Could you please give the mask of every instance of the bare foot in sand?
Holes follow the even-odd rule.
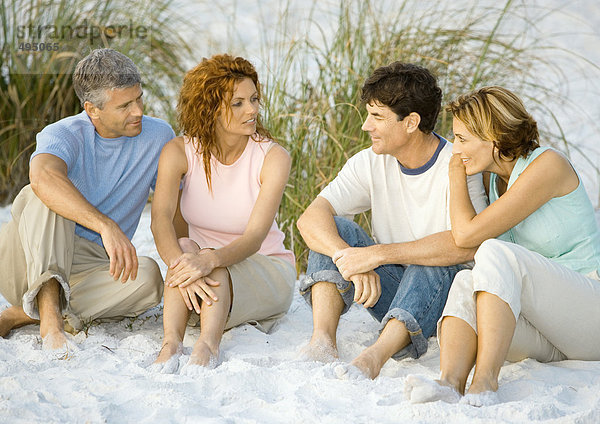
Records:
[[[358,356],[350,364],[355,367],[363,373],[367,377],[371,379],[375,379],[379,374],[382,368],[385,363],[389,358],[382,358],[374,345],[367,348]]]
[[[60,349],[68,350],[68,344],[66,336],[64,332],[60,330],[55,330],[42,335],[42,346],[43,350],[62,350]]]
[[[164,363],[170,360],[174,355],[181,354],[182,350],[182,343],[179,341],[164,341],[160,351],[154,363]]]
[[[181,342],[173,341],[165,341],[162,346],[158,356],[154,362],[148,367],[148,371],[165,374],[172,374],[176,372],[179,366],[179,359],[183,351],[183,346]]]
[[[21,306],[12,306],[0,312],[0,337],[7,337],[11,330],[25,325],[38,323],[38,321],[31,318],[25,314]]]
[[[446,382],[438,380],[431,379],[427,377],[419,375],[407,375],[404,385],[404,393],[406,398],[412,403],[425,403],[439,401],[443,401],[449,403],[457,403],[462,398],[455,387]]]
[[[210,368],[214,368],[217,364],[219,355],[219,351],[218,346],[211,346],[205,341],[199,339],[195,344],[191,355],[189,360],[188,365],[196,365]]]
[[[335,342],[327,336],[321,336],[313,335],[309,343],[300,350],[299,355],[304,360],[328,363],[333,362],[338,359],[338,351]]]

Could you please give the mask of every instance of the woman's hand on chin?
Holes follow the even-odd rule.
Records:
[[[459,153],[456,153],[451,156],[449,164],[449,178],[466,178],[466,169],[461,157]]]

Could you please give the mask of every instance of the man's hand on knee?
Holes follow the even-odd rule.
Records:
[[[332,259],[345,280],[350,280],[351,276],[358,274],[366,273],[373,270],[379,266],[378,260],[369,247],[349,247],[337,251],[332,257]]]
[[[363,306],[367,308],[375,305],[381,295],[381,287],[379,275],[373,271],[371,271],[364,273],[356,274],[350,277],[350,281],[354,284],[355,289],[354,300],[356,303],[363,304]]]
[[[116,282],[121,276],[121,282],[124,283],[128,281],[128,279],[135,280],[137,276],[138,268],[138,260],[136,250],[131,242],[116,223],[112,222],[112,224],[106,225],[100,234],[106,251],[110,259],[110,274]]]

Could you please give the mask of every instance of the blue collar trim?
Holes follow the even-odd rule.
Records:
[[[420,167],[412,169],[404,167],[400,162],[398,162],[401,170],[403,174],[408,175],[419,175],[424,173],[430,169],[435,163],[440,153],[445,146],[448,141],[434,132],[433,134],[439,139],[439,143],[436,150],[432,156],[425,164]]]

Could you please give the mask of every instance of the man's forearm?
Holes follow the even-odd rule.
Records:
[[[302,215],[297,222],[297,226],[304,240],[309,248],[316,252],[332,257],[334,253],[341,249],[347,248],[349,246],[339,235],[334,218],[334,211],[331,210],[328,202],[322,198],[317,198]]]
[[[64,217],[96,232],[101,233],[104,226],[109,225],[116,225],[114,222],[100,212],[92,205],[91,205],[67,177],[51,170],[49,171],[42,171],[43,175],[38,176],[32,180],[32,188],[34,192],[46,206],[54,212]]]
[[[429,266],[447,266],[467,262],[472,260],[477,249],[475,248],[466,249],[457,247],[450,231],[444,231],[410,242],[374,245],[367,248],[373,251],[381,265],[386,264],[409,264]]]

